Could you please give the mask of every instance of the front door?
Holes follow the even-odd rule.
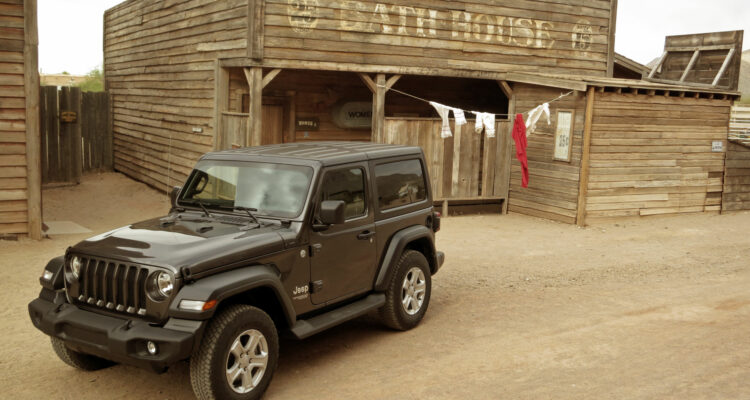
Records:
[[[317,204],[325,200],[344,200],[346,207],[346,220],[344,224],[331,226],[327,230],[311,233],[311,262],[312,300],[314,304],[322,304],[345,299],[368,291],[373,283],[376,264],[376,244],[374,221],[374,214],[371,208],[367,162],[327,169],[324,173]]]

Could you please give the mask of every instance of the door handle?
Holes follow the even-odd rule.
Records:
[[[371,231],[365,231],[357,235],[357,238],[360,240],[367,240],[375,236],[375,232]]]

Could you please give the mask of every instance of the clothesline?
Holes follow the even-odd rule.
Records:
[[[409,93],[404,92],[394,88],[390,88],[389,90],[406,96],[421,101],[428,103],[431,103],[431,101]],[[574,93],[572,90],[568,92],[563,94],[552,100],[543,103],[547,104],[555,102]],[[496,116],[506,117],[510,116],[510,114],[493,114]],[[387,87],[383,85],[377,85],[378,87],[387,89]],[[525,112],[522,114],[527,114],[534,109]],[[484,114],[490,114],[489,112]],[[470,111],[468,110],[462,110],[465,111]],[[450,108],[455,108],[454,106]]]

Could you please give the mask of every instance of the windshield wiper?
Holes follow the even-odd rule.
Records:
[[[206,217],[212,218],[213,217],[210,213],[207,208],[200,200],[201,199],[192,199],[192,200],[182,202],[184,203],[193,205],[196,204],[204,211]]]
[[[261,224],[258,219],[257,219],[253,213],[253,212],[257,212],[258,210],[254,208],[240,207],[234,207],[235,210],[239,211],[243,211],[247,213],[252,219],[256,224],[260,226]]]

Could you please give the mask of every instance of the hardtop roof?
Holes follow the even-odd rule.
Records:
[[[305,142],[303,143],[292,143],[260,146],[228,150],[206,154],[202,159],[241,160],[293,160],[319,163],[324,166],[341,164],[359,161],[414,155],[422,155],[421,147],[361,142]]]

